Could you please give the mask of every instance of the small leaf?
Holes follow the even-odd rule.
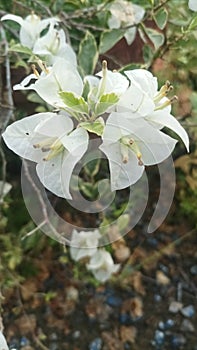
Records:
[[[86,130],[92,133],[94,133],[98,135],[99,136],[101,136],[103,133],[104,128],[104,124],[100,121],[102,120],[97,119],[96,121],[92,122],[84,122],[80,123],[80,126]]]
[[[143,48],[143,57],[144,61],[148,66],[151,63],[154,55],[154,53],[152,49],[149,45],[144,45]]]
[[[161,30],[165,28],[168,18],[168,10],[167,12],[166,8],[162,8],[160,9],[155,13],[154,18],[155,21],[157,25]]]
[[[102,33],[100,39],[100,43],[99,50],[100,54],[102,54],[106,52],[110,49],[124,36],[125,32],[125,30],[121,29],[114,29],[110,30],[107,30]]]
[[[197,26],[197,16],[195,16],[192,20],[190,24],[189,25],[188,30],[190,30],[190,31],[196,28]]]
[[[63,91],[59,93],[59,94],[66,106],[70,108],[74,111],[77,112],[84,113],[88,114],[88,105],[84,98],[80,96],[80,97],[75,96],[72,92],[65,92]]]
[[[87,31],[85,36],[84,38],[81,42],[79,48],[78,58],[78,62],[84,76],[89,74],[93,74],[95,69],[96,64],[98,59],[98,55],[97,44],[95,39],[93,35],[88,31]]]
[[[93,177],[98,173],[100,166],[101,159],[100,158],[96,158],[92,160],[87,163],[86,164],[84,168],[86,173],[89,175],[87,176]]]
[[[110,94],[105,94],[100,97],[99,101],[96,105],[95,111],[96,115],[100,115],[104,113],[108,108],[112,106],[116,103],[118,102],[119,98],[115,93],[108,93]]]
[[[155,30],[150,28],[144,27],[146,33],[149,38],[153,44],[155,48],[155,50],[159,49],[163,44],[164,42],[164,35]]]
[[[9,51],[15,51],[13,52],[23,53],[29,55],[33,55],[32,49],[31,51],[28,47],[27,47],[20,44],[16,44],[12,45],[9,49]]]

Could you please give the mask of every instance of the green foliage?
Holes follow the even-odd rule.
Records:
[[[98,60],[98,53],[96,41],[94,35],[92,35],[88,30],[83,40],[81,42],[79,46],[78,61],[79,65],[84,76],[89,74],[93,74]]]

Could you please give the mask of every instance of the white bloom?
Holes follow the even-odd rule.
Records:
[[[134,26],[132,27],[127,29],[124,36],[129,46],[134,41],[136,34],[136,26],[143,19],[145,12],[145,11],[141,6],[133,4],[130,2],[123,0],[116,0],[110,5],[109,9],[111,13],[111,15],[108,21],[109,28],[112,29],[116,29],[127,26]]]
[[[173,98],[171,100],[166,97],[168,93],[173,88],[168,81],[158,92],[158,85],[157,78],[152,75],[149,71],[142,69],[137,69],[125,72],[130,81],[130,85],[126,92],[121,96],[118,105],[117,110],[121,112],[126,112],[127,118],[136,118],[135,113],[144,118],[153,126],[156,128],[161,129],[165,126],[175,132],[183,141],[188,151],[189,149],[189,139],[187,134],[185,130],[175,118],[171,114],[171,105]],[[130,111],[132,113],[127,113]]]
[[[193,11],[197,11],[197,1],[195,0],[189,0],[188,4],[189,8]]]
[[[0,350],[9,350],[6,340],[2,332],[0,330]]]
[[[74,51],[71,46],[66,43],[66,37],[64,32],[63,29],[58,30],[54,28],[55,24],[56,23],[51,23],[49,29],[47,33],[41,37],[37,39],[34,45],[33,50],[34,53],[40,56],[45,56],[45,59],[48,65],[52,65],[58,57],[62,57],[73,65],[77,65],[77,61],[75,52]]]
[[[85,257],[89,257],[95,254],[97,250],[99,238],[101,237],[101,235],[97,229],[93,231],[86,232],[84,231],[78,232],[74,229],[72,233],[72,236],[70,244],[70,250],[71,258],[76,261],[77,261]]]
[[[126,113],[113,112],[109,117],[107,121],[103,136],[102,135],[103,142],[100,148],[106,155],[109,161],[111,184],[112,191],[122,189],[136,183],[143,173],[145,165],[153,165],[161,162],[171,154],[177,141],[150,125],[147,121],[142,118],[139,118],[136,113],[131,116],[131,113],[126,114]]]
[[[120,96],[127,90],[129,83],[128,79],[119,72],[113,72],[107,69],[107,62],[103,60],[102,67],[102,71],[96,74],[96,76],[92,76],[90,75],[85,77],[84,81],[89,83],[89,88],[88,101],[90,106],[91,104],[91,109],[95,112],[97,116],[107,111],[108,112],[113,108],[119,99]]]
[[[73,123],[71,119],[65,115],[47,112],[48,113],[41,113],[30,116],[16,122],[7,127],[6,131],[2,135],[5,142],[10,149],[23,158],[28,159],[37,163],[36,169],[38,176],[45,187],[58,196],[70,199],[72,198],[69,191],[69,185],[73,170],[75,166],[86,151],[88,146],[88,134],[83,128],[78,128],[73,131]]]
[[[112,258],[110,253],[103,249],[99,249],[91,258],[88,264],[86,265],[88,270],[90,270],[93,274],[96,279],[102,282],[106,281],[110,278],[112,274],[117,272],[119,270],[120,266],[119,264],[114,264],[114,262]]]
[[[0,205],[2,202],[4,197],[8,194],[12,187],[12,185],[11,184],[0,180]]]
[[[16,85],[12,88],[15,90],[32,90],[36,91],[41,98],[49,104],[55,107],[60,108],[65,108],[66,106],[60,97],[59,92],[65,91],[73,93],[77,95],[81,95],[83,88],[83,82],[76,68],[70,64],[66,60],[62,58],[58,58],[55,62],[53,66],[48,68],[43,65],[43,72],[39,75],[36,70],[35,73],[28,76],[19,84]],[[29,84],[34,78],[35,82],[29,85]]]
[[[24,19],[22,17],[11,14],[4,15],[1,19],[2,21],[7,20],[11,20],[18,23],[21,26],[20,31],[20,40],[21,44],[31,49],[32,49],[36,41],[39,37],[42,31],[50,24],[55,24],[59,22],[59,19],[55,18],[49,18],[41,20],[40,17],[32,13],[33,14],[29,15]]]

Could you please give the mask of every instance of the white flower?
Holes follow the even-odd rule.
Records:
[[[78,128],[73,131],[73,121],[66,115],[47,112],[48,113],[41,113],[30,116],[16,122],[7,127],[6,131],[2,135],[5,142],[10,149],[23,158],[28,159],[37,163],[36,169],[39,179],[45,187],[58,196],[70,199],[72,198],[69,191],[69,185],[73,170],[75,166],[86,151],[88,146],[88,134],[83,128]]]
[[[116,0],[110,5],[109,9],[111,13],[111,15],[108,21],[109,28],[112,29],[116,29],[127,26],[131,26],[133,27],[127,29],[124,35],[125,38],[129,46],[134,41],[136,34],[136,26],[143,19],[145,12],[145,11],[141,6],[133,4],[130,2],[123,0]]]
[[[65,108],[66,106],[60,97],[59,92],[65,91],[73,93],[77,95],[81,95],[83,88],[83,82],[76,68],[70,64],[66,60],[62,58],[58,58],[52,67],[46,67],[40,62],[39,62],[43,70],[43,71],[40,75],[35,69],[33,74],[31,74],[24,79],[21,83],[14,86],[13,89],[16,90],[32,90],[36,91],[41,98],[49,104],[57,108]],[[31,80],[35,80],[35,82],[30,84]]]
[[[144,69],[137,69],[125,72],[130,81],[130,85],[126,92],[121,96],[118,105],[117,110],[121,112],[125,111],[128,118],[136,118],[135,112],[140,117],[142,117],[147,120],[150,124],[156,128],[161,129],[165,126],[175,132],[183,141],[188,151],[189,149],[189,139],[187,134],[185,130],[175,118],[171,114],[171,105],[173,101],[176,97],[170,99],[165,96],[171,91],[172,87],[168,81],[158,92],[158,85],[157,78],[153,76],[150,72]],[[131,111],[130,115],[129,115],[128,111]]]
[[[75,52],[74,51],[70,45],[66,43],[66,37],[64,32],[63,29],[58,30],[54,28],[55,24],[55,23],[52,22],[49,28],[47,33],[41,37],[37,39],[34,45],[33,49],[33,53],[34,53],[40,56],[45,56],[45,61],[46,61],[48,65],[53,65],[53,64],[58,57],[61,57],[68,61],[69,63],[73,65],[77,65],[77,61]]]
[[[115,106],[121,95],[125,92],[128,87],[129,83],[128,79],[119,72],[113,72],[107,69],[107,62],[104,60],[102,63],[102,71],[96,74],[96,76],[86,76],[84,80],[89,83],[89,87],[88,102],[91,107],[92,112],[98,116],[105,112],[109,112],[113,106]]]
[[[105,153],[109,161],[111,185],[112,191],[122,189],[136,183],[143,173],[145,165],[153,165],[161,162],[171,154],[177,141],[150,125],[147,121],[142,118],[139,118],[137,114],[113,112],[109,117],[107,121],[103,136],[102,135],[103,143],[99,148]]]
[[[90,257],[96,253],[98,245],[99,237],[100,239],[101,235],[97,229],[93,231],[86,232],[84,231],[78,232],[74,229],[72,233],[72,236],[70,244],[70,250],[71,258],[76,261],[77,261],[85,257]]]
[[[193,11],[197,11],[197,1],[195,0],[189,0],[188,4],[189,8]]]
[[[2,332],[0,330],[0,350],[9,350],[6,340]]]
[[[29,15],[24,19],[22,17],[11,14],[7,14],[1,18],[1,21],[7,20],[11,20],[18,23],[21,26],[20,31],[20,40],[21,44],[31,49],[32,49],[36,41],[39,37],[42,31],[50,24],[55,24],[59,22],[59,19],[55,18],[49,18],[41,20],[40,17],[33,13]]]
[[[112,258],[110,253],[103,249],[99,249],[91,258],[88,264],[86,265],[88,270],[90,270],[93,274],[96,279],[102,282],[106,281],[110,278],[112,274],[117,272],[119,270],[120,266],[119,264],[114,264],[114,262]]]

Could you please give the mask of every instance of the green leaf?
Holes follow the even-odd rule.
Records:
[[[80,123],[80,126],[86,130],[92,133],[94,133],[98,135],[99,136],[101,136],[103,134],[104,126],[103,122],[101,120],[97,119],[96,121],[92,122],[84,122]]]
[[[119,98],[115,93],[108,93],[110,94],[105,94],[101,96],[97,104],[96,105],[95,111],[96,115],[100,115],[104,113],[107,109],[113,105],[118,102]]]
[[[106,52],[110,49],[124,36],[125,32],[125,30],[121,29],[111,29],[113,30],[108,30],[104,31],[101,35],[100,40],[99,50],[100,54],[102,54]]]
[[[149,65],[152,61],[154,54],[153,50],[152,49],[149,45],[144,45],[143,48],[143,57],[144,61],[146,64],[146,65],[150,66]]]
[[[188,30],[190,30],[190,31],[196,28],[197,26],[197,16],[195,16],[192,20],[190,24],[189,25]]]
[[[154,19],[157,25],[161,30],[165,28],[168,18],[168,10],[167,12],[166,8],[162,8],[158,10],[154,15]]]
[[[93,177],[98,173],[100,166],[101,158],[96,158],[92,160],[87,163],[86,164],[84,168],[87,175],[91,177]]]
[[[79,48],[78,58],[78,62],[84,76],[89,74],[93,74],[95,69],[96,64],[98,59],[98,55],[97,44],[95,39],[93,35],[88,31],[87,31],[85,36],[84,38],[81,42]]]
[[[70,108],[74,111],[77,112],[84,113],[88,114],[88,105],[86,101],[85,101],[83,97],[77,97],[71,92],[67,92],[61,91],[63,92],[59,92],[59,94],[66,106]]]
[[[29,55],[34,55],[32,51],[33,50],[31,50],[27,47],[20,44],[16,44],[12,45],[9,49],[9,51],[15,51],[13,52],[23,53]]]
[[[155,50],[157,50],[163,45],[164,41],[164,35],[155,30],[150,28],[144,27],[146,34],[149,38],[153,44],[155,48]]]

